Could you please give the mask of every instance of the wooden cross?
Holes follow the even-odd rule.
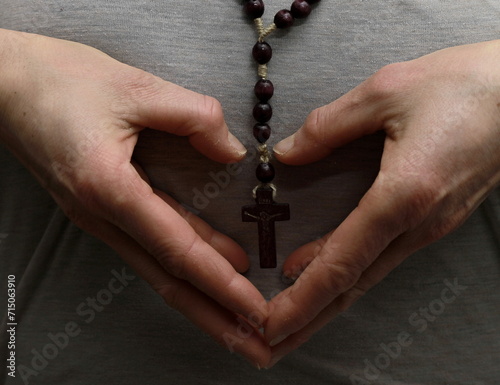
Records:
[[[273,190],[268,187],[259,187],[256,191],[256,205],[242,206],[242,218],[243,222],[258,222],[259,246],[260,268],[274,268],[277,266],[276,255],[275,221],[286,221],[290,219],[290,212],[288,204],[279,204],[274,202],[273,197]]]

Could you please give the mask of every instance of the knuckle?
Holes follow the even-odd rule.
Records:
[[[427,233],[427,237],[428,238],[424,239],[425,244],[429,244],[438,240],[455,230],[462,225],[468,216],[464,211],[460,210],[460,211],[454,214],[450,215],[441,215],[439,220],[434,220],[429,227]]]
[[[182,278],[183,267],[182,266],[184,257],[179,253],[175,252],[172,248],[172,244],[167,240],[161,240],[156,242],[156,244],[151,247],[150,252],[158,261],[165,270],[169,273],[176,277]]]
[[[358,284],[356,284],[349,290],[343,294],[339,300],[338,305],[336,308],[336,312],[343,312],[353,305],[356,301],[367,293],[368,289],[364,288]]]
[[[420,242],[422,246],[435,242],[442,238],[454,229],[457,228],[447,221],[445,222],[441,222],[437,224],[432,224],[427,230],[426,234]]]
[[[152,108],[158,108],[159,100],[163,100],[164,96],[163,85],[167,82],[145,71],[135,68],[125,66],[115,72],[108,81],[108,87],[113,93],[113,97],[109,105],[109,110],[126,122],[131,122],[139,119],[138,110],[139,106],[144,105],[152,106]]]
[[[307,117],[304,125],[304,129],[306,133],[313,137],[317,137],[318,135],[321,118],[321,110],[318,108],[312,111]]]
[[[156,95],[160,89],[160,85],[159,78],[145,71],[136,68],[124,67],[123,71],[117,71],[113,79],[117,84],[115,86],[134,100],[139,100]]]
[[[222,127],[224,120],[223,112],[221,104],[218,100],[210,96],[202,95],[202,102],[198,104],[198,111],[199,119],[204,125],[208,125],[214,128]]]
[[[327,122],[328,117],[325,108],[317,108],[310,113],[306,119],[302,129],[306,137],[313,142],[329,147],[328,143],[327,128],[328,127]]]
[[[112,112],[126,120],[132,120],[137,119],[137,111],[138,105],[143,104],[154,105],[157,101],[158,94],[161,94],[161,85],[163,81],[155,76],[145,71],[124,65],[115,70],[107,80],[107,89],[111,92],[113,97],[108,107]]]
[[[352,288],[358,281],[364,269],[356,263],[356,255],[351,258],[343,256],[343,260],[325,261],[323,262],[323,266],[326,272],[327,272],[326,277],[322,284],[325,294],[330,297],[334,298]]]
[[[178,240],[171,237],[166,237],[156,240],[156,243],[151,247],[150,252],[169,273],[178,278],[184,279],[187,278],[187,262],[190,256],[202,241],[198,236],[194,236],[190,241],[185,241],[180,244]]]
[[[309,309],[308,307],[300,306],[295,306],[294,309],[293,316],[287,317],[286,322],[286,326],[287,330],[291,330],[296,331],[303,329],[305,325],[307,325],[315,318],[317,314]]]
[[[195,233],[199,235],[204,242],[212,246],[217,239],[218,234],[214,228],[210,226],[205,222],[203,221],[193,213],[181,207],[182,211],[178,213],[186,220],[193,229]]]
[[[175,282],[171,281],[169,282],[163,283],[160,285],[153,286],[153,288],[164,300],[170,307],[176,310],[180,311],[183,303],[181,286]]]
[[[370,190],[359,204],[368,208],[378,204],[379,210],[386,213],[380,217],[384,221],[385,225],[391,227],[393,231],[401,233],[405,231],[411,230],[420,225],[431,213],[442,198],[445,192],[442,186],[442,182],[430,174],[426,175],[423,174],[407,176],[395,175],[387,172],[381,171],[378,176],[376,181]]]
[[[408,192],[405,214],[406,223],[408,224],[409,229],[416,227],[428,218],[439,204],[445,194],[444,190],[440,186],[440,184],[435,182],[432,178],[422,178],[412,179],[412,185]]]
[[[372,96],[376,100],[385,98],[403,90],[404,85],[412,78],[409,76],[410,66],[408,62],[399,62],[397,63],[393,63],[386,65],[380,69],[371,77],[367,81],[366,85]]]

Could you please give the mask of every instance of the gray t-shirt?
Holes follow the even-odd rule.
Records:
[[[50,197],[6,149],[0,148],[0,307],[5,315],[9,275],[15,276],[17,325],[15,330],[16,378],[9,377],[4,363],[0,369],[0,378],[7,384],[272,384],[441,384],[494,385],[500,380],[500,192],[498,188],[459,230],[413,255],[358,302],[270,371],[257,371],[241,359],[231,355],[170,308],[103,243],[77,229],[65,217]],[[20,2],[0,0],[0,27],[78,41],[102,50],[115,58],[193,90],[216,97],[222,104],[227,122],[233,133],[251,149],[255,142],[251,132],[256,70],[250,52],[257,38],[252,24],[243,14],[240,1],[227,1],[31,0]],[[412,59],[445,47],[500,38],[500,1],[434,0],[320,1],[310,17],[285,33],[279,32],[268,39],[275,51],[268,73],[275,86],[272,145],[295,131],[314,108],[329,103],[360,83],[385,64]],[[135,157],[145,167],[154,185],[168,192],[221,231],[236,239],[249,253],[254,265],[246,275],[268,299],[287,286],[278,269],[259,270],[256,225],[240,222],[241,205],[252,203],[251,191],[255,184],[255,157],[253,151],[235,172],[200,155],[184,139],[152,131],[143,132]],[[279,264],[297,247],[319,237],[341,223],[373,181],[379,165],[383,136],[375,135],[349,144],[315,165],[292,167],[276,164],[279,201],[291,204],[292,220],[277,225]],[[277,10],[289,6],[289,1],[267,0],[264,19],[268,24]],[[10,326],[4,316],[1,332],[2,363],[7,359]]]

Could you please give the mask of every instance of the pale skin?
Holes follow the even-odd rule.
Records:
[[[500,40],[445,49],[409,62],[389,65],[336,101],[313,112],[296,134],[274,147],[276,155],[281,162],[293,165],[310,163],[330,154],[334,149],[362,136],[384,129],[386,136],[380,171],[374,183],[355,209],[339,227],[321,239],[299,248],[285,261],[284,274],[297,277],[303,269],[295,284],[275,297],[270,303],[270,313],[266,326],[266,339],[274,346],[272,365],[289,352],[295,349],[337,315],[346,309],[415,251],[439,239],[459,226],[500,182],[500,58]]]
[[[500,41],[449,48],[410,62],[388,65],[340,99],[311,113],[302,128],[288,141],[275,146],[276,158],[290,165],[311,163],[331,154],[334,149],[362,136],[384,129],[387,135],[380,172],[375,182],[349,217],[339,227],[320,240],[299,248],[285,262],[284,273],[298,278],[295,284],[267,303],[257,289],[239,273],[248,269],[248,257],[236,243],[185,210],[169,196],[149,186],[144,172],[130,160],[140,131],[146,127],[188,137],[193,146],[209,158],[223,162],[237,162],[245,156],[244,148],[228,131],[218,101],[187,90],[119,62],[88,46],[50,38],[0,30],[0,139],[23,162],[75,223],[111,246],[172,306],[226,347],[225,335],[241,336],[241,313],[256,328],[230,347],[259,367],[271,367],[359,298],[413,252],[452,231],[462,223],[500,182]],[[264,335],[257,330],[264,325]]]
[[[239,245],[184,209],[169,196],[152,188],[143,177],[145,173],[130,161],[140,131],[146,127],[188,137],[194,147],[211,159],[222,162],[237,162],[245,156],[245,148],[230,134],[224,121],[220,104],[212,98],[189,91],[138,69],[125,65],[88,46],[45,37],[0,30],[0,64],[1,70],[0,111],[0,138],[51,194],[65,212],[78,226],[109,244],[162,296],[167,304],[183,313],[188,319],[225,346],[224,334],[237,335],[242,322],[235,314],[241,314],[257,325],[264,322],[267,315],[267,303],[257,289],[241,274],[249,265],[248,257]],[[253,365],[263,367],[269,362],[272,353],[258,331],[232,348],[248,359]]]

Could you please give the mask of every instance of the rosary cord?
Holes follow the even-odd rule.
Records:
[[[276,24],[272,23],[265,29],[263,23],[262,18],[255,18],[254,21],[259,37],[258,41],[261,42],[274,31],[277,29]],[[260,155],[260,159],[261,163],[267,163],[270,161],[271,157],[267,144],[264,143],[258,146],[258,148]],[[268,71],[267,64],[259,64],[258,69],[258,76],[262,79],[267,79]]]
[[[268,68],[267,64],[272,55],[272,48],[263,40],[278,28],[275,23],[271,23],[268,27],[264,27],[263,21],[261,17],[256,17],[254,22],[258,35],[258,40],[254,51],[258,65],[257,72],[260,82],[265,82],[267,87],[272,84],[267,80],[268,76]],[[264,117],[258,115],[257,120],[266,125],[256,125],[262,130],[268,130],[269,132],[265,141],[262,132],[257,134],[257,138],[260,144],[257,146],[259,157],[259,165],[257,169],[257,177],[261,183],[256,187],[273,186],[274,195],[277,189],[270,183],[274,177],[274,167],[270,164],[271,156],[268,146],[265,142],[268,138],[270,133],[270,128],[265,122],[270,119],[271,115]],[[266,96],[260,95],[261,104],[256,108],[261,109],[260,113],[267,114],[266,109],[272,114],[272,110],[267,100],[273,95]]]
[[[260,144],[258,147],[259,152],[260,156],[260,162],[263,163],[269,163],[270,159],[271,159],[271,155],[268,148],[267,144]]]
[[[268,71],[268,69],[267,64],[260,64],[258,67],[258,76],[263,79],[267,79]]]
[[[273,53],[272,48],[264,39],[278,29],[286,29],[293,25],[295,18],[299,19],[307,17],[311,11],[311,5],[321,0],[294,0],[289,10],[283,9],[277,12],[274,18],[274,22],[265,28],[262,18],[265,9],[263,0],[246,0],[244,4],[244,11],[254,22],[255,27],[258,34],[258,39],[252,50],[252,56],[258,64],[257,72],[259,79],[254,87],[254,91],[258,101],[253,110],[253,116],[257,122],[253,128],[253,133],[255,138],[259,143],[258,149],[259,153],[259,163],[256,170],[256,176],[262,186],[269,186],[275,177],[275,171],[274,167],[271,163],[271,154],[266,143],[270,136],[272,130],[268,123],[272,117],[273,113],[273,109],[269,102],[274,93],[274,86],[268,78],[268,63],[271,59]]]
[[[259,42],[263,42],[265,38],[271,34],[271,33],[277,29],[276,24],[272,23],[265,29],[264,24],[262,18],[255,18],[254,21],[259,37],[258,40]],[[259,64],[258,69],[258,76],[263,79],[267,79],[268,69],[266,64]]]
[[[259,39],[257,39],[261,42],[274,31],[278,28],[277,27],[275,23],[271,23],[267,28],[265,28],[263,23],[262,18],[257,18],[253,20],[255,24],[259,35]]]

